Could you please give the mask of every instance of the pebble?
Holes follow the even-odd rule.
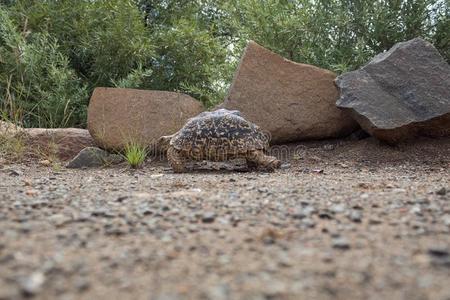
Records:
[[[369,220],[369,224],[373,225],[377,225],[382,223],[381,219],[375,217],[371,217]]]
[[[447,247],[441,246],[433,246],[428,249],[428,254],[432,256],[439,257],[443,257],[450,256],[450,251]]]
[[[214,212],[205,212],[203,213],[201,218],[203,223],[213,223],[215,221],[216,215]]]
[[[450,227],[450,214],[446,214],[448,215],[444,215],[442,218],[443,222],[445,225]]]
[[[49,217],[49,221],[54,225],[56,226],[60,226],[66,223],[71,220],[71,218],[62,214],[56,214]]]
[[[335,213],[341,213],[345,211],[346,209],[346,205],[342,204],[335,204],[331,206],[330,209],[332,211]]]
[[[44,274],[40,272],[34,272],[28,276],[19,280],[19,284],[22,291],[25,295],[29,296],[33,296],[39,293],[41,290],[46,278]]]
[[[12,176],[22,176],[23,174],[24,173],[18,170],[10,169],[9,171],[9,175]]]
[[[314,207],[310,206],[305,206],[307,207],[302,207],[296,208],[292,214],[292,217],[295,219],[301,219],[309,217],[316,211]]]
[[[362,220],[362,215],[361,211],[357,210],[352,210],[349,215],[348,218],[353,222],[360,223]]]
[[[351,249],[350,248],[350,244],[347,239],[346,239],[342,237],[337,237],[339,238],[334,238],[332,241],[332,247],[336,249],[345,250]]]
[[[446,195],[447,191],[448,190],[444,187],[443,187],[435,192],[437,193],[435,194],[442,196]]]

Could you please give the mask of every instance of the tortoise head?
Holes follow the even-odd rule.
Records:
[[[156,147],[157,146],[158,151],[162,152],[166,152],[168,149],[170,145],[170,142],[172,138],[174,135],[170,135],[166,136],[163,136],[158,139],[157,143]]]

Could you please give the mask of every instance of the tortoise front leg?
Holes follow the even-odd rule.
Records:
[[[169,164],[175,173],[181,173],[186,171],[186,160],[184,156],[182,155],[180,151],[171,146],[170,146],[167,151],[167,156]]]
[[[250,168],[254,168],[258,166],[260,166],[266,169],[271,171],[281,166],[281,162],[275,157],[266,155],[262,152],[264,151],[257,150],[248,153],[246,157],[247,163],[249,167]]]

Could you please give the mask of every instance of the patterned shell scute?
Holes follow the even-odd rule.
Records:
[[[238,111],[232,111],[224,109],[220,109],[212,112],[204,112],[189,120],[181,130],[175,134],[169,143],[177,149],[185,151],[202,152],[218,151],[226,153],[243,153],[253,150],[263,150],[268,148],[270,138],[256,125],[244,119]]]

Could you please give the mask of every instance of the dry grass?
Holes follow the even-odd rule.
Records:
[[[25,143],[24,138],[20,135],[11,135],[3,133],[0,133],[0,156],[4,161],[12,163],[20,161],[24,158],[26,150]]]

